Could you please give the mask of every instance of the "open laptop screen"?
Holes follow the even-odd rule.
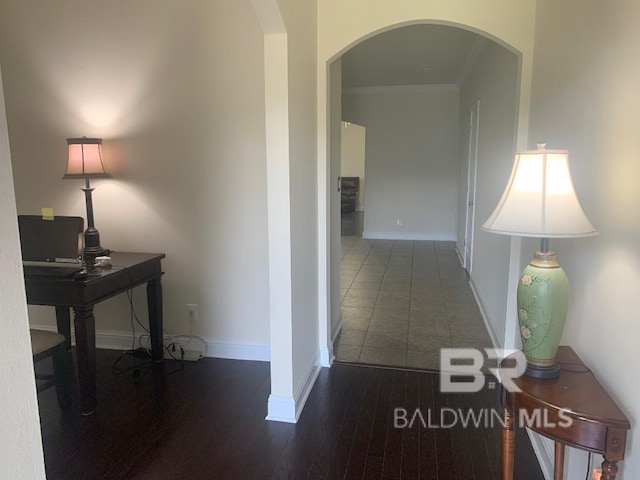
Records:
[[[81,234],[83,230],[84,221],[82,217],[71,217],[57,216],[52,220],[43,220],[41,216],[33,215],[18,215],[20,239],[22,250],[22,258],[24,262],[77,262],[81,248]]]

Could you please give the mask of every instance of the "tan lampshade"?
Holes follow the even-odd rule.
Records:
[[[62,179],[81,178],[106,178],[112,176],[105,171],[103,163],[101,145],[102,147],[102,139],[82,137],[82,138],[67,138],[68,148],[68,162],[65,174]]]
[[[574,190],[568,163],[568,150],[546,150],[541,143],[538,150],[517,152],[512,173],[504,193],[494,212],[481,228],[485,230],[506,235],[551,238],[592,236],[598,233],[583,212]]]

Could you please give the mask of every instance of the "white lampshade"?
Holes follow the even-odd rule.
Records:
[[[546,150],[541,143],[538,150],[518,152],[515,156],[513,171],[501,200],[493,213],[481,228],[485,230],[506,235],[551,238],[592,236],[598,233],[583,212],[574,190],[568,163],[568,150]]]

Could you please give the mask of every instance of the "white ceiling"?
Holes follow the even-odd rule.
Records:
[[[455,84],[469,68],[482,37],[463,29],[441,25],[426,24],[401,27],[375,36],[360,43],[344,54],[342,58],[342,89],[381,86],[443,84]]]

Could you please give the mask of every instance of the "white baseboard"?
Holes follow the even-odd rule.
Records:
[[[331,344],[327,346],[320,346],[320,355],[319,359],[320,367],[324,367],[329,368],[331,367],[335,358],[333,350],[333,345]]]
[[[554,455],[553,450],[554,446],[554,442],[534,432],[527,428],[527,432],[533,449],[543,474],[546,480],[552,480],[554,476],[553,472],[554,466]]]
[[[106,331],[96,330],[96,348],[115,350],[127,350],[132,348],[132,346],[137,347],[137,338],[134,344],[131,332]],[[30,325],[31,328],[48,331],[58,332],[56,326],[47,325]],[[72,345],[75,345],[74,329],[72,327],[71,332],[71,341]]]
[[[267,344],[245,344],[216,341],[207,341],[208,349],[208,357],[232,359],[270,362],[270,346]]]
[[[343,322],[342,312],[340,310],[340,313],[338,317],[338,320],[335,325],[332,326],[331,338],[332,344],[336,339],[340,332],[342,328]]]
[[[455,237],[450,234],[436,234],[409,232],[383,232],[363,231],[362,238],[367,239],[394,240],[415,240],[438,241],[455,241]]]
[[[290,423],[297,423],[295,402],[294,397],[270,395],[268,401],[268,412],[266,420]]]
[[[137,340],[134,340],[130,333],[106,331],[96,331],[96,347],[104,349],[114,349],[116,350],[129,349],[133,346],[137,347]],[[75,346],[74,330],[72,330],[72,342]]]
[[[301,413],[311,391],[320,372],[319,357],[319,351],[308,365],[302,380],[297,387],[294,397],[296,401],[296,420],[298,419]]]
[[[309,364],[301,381],[296,388],[292,397],[284,396],[270,395],[268,402],[268,412],[266,420],[293,423],[297,422],[320,371],[319,358],[320,352],[317,352]]]
[[[464,268],[464,261],[463,256],[458,247],[457,242],[454,249],[456,253],[461,266]]]
[[[475,286],[472,280],[470,278],[469,284],[479,309],[484,323],[494,348],[502,348],[502,342],[498,340],[498,338],[495,332],[492,324],[489,319],[488,315],[480,299]]]
[[[257,361],[270,361],[270,346],[267,344],[256,344],[248,343],[244,344],[215,340],[203,339],[207,346],[207,357]],[[96,330],[96,347],[102,349],[123,350],[127,350],[138,346],[136,337],[136,344],[132,343],[132,336],[131,332],[106,331]],[[34,328],[51,331],[57,331],[56,326],[41,326],[31,325]],[[165,343],[170,340],[170,336],[164,335]],[[75,344],[74,332],[72,329],[72,344]],[[180,335],[175,335],[172,337],[180,337]]]
[[[341,330],[343,324],[342,313],[340,310],[336,324],[332,326],[331,334],[330,345],[320,347],[320,367],[331,367],[335,358],[333,351],[333,345],[337,337]]]
[[[495,332],[492,324],[479,296],[473,280],[470,277],[469,281],[469,285],[472,292],[475,300],[480,312],[491,341],[494,348],[502,348],[502,342],[498,341],[498,338]],[[461,255],[456,244],[455,250],[458,256],[461,266],[464,267]]]

